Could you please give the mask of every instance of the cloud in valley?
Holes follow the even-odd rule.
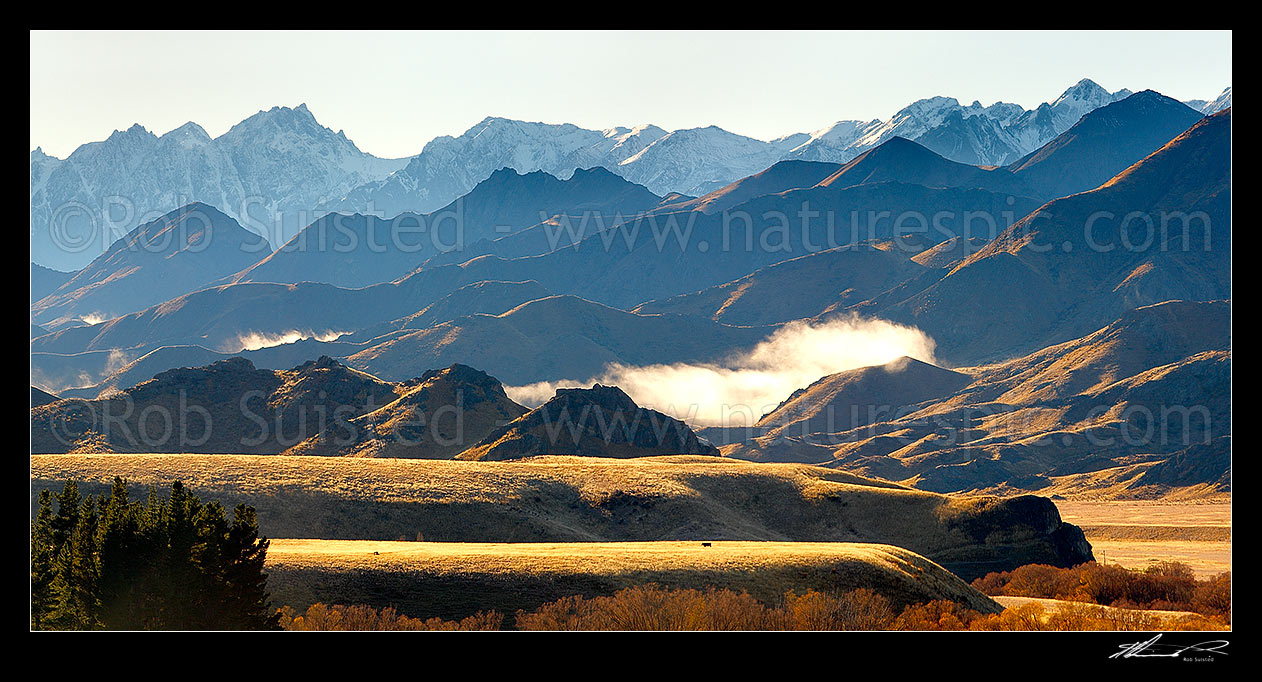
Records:
[[[308,330],[290,330],[277,333],[253,332],[240,334],[234,341],[225,344],[224,351],[231,352],[250,351],[282,345],[310,339],[322,342],[331,342],[348,332],[336,331],[315,332]]]
[[[878,319],[864,319],[854,316],[813,324],[802,321],[787,324],[753,348],[715,364],[663,364],[643,366],[609,365],[600,375],[583,380],[561,380],[506,387],[509,397],[526,406],[538,406],[554,395],[557,387],[588,387],[595,383],[620,386],[639,405],[652,408],[700,426],[752,424],[799,388],[803,388],[826,375],[850,369],[886,363],[904,355],[935,364],[933,339],[918,329]]]

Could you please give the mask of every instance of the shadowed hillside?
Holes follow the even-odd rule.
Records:
[[[814,317],[828,310],[842,308],[866,300],[921,274],[923,269],[907,258],[907,254],[887,243],[840,247],[792,259],[761,269],[734,281],[697,292],[645,303],[632,310],[638,313],[676,313],[704,316],[726,324],[745,325],[778,324],[797,319]]]
[[[1041,196],[1062,197],[1095,188],[1126,168],[1157,150],[1201,119],[1200,113],[1177,101],[1149,89],[1090,112],[1071,128],[1040,148],[1007,167],[1013,173],[1039,192]]]
[[[693,213],[644,216],[586,238],[574,246],[538,256],[508,259],[487,255],[456,265],[426,266],[395,282],[352,290],[308,281],[295,284],[248,283],[204,289],[103,323],[66,329],[32,340],[32,351],[62,354],[111,349],[135,349],[136,356],[165,345],[201,345],[217,351],[238,352],[243,336],[297,334],[314,338],[357,330],[411,315],[463,286],[482,281],[536,282],[553,294],[566,294],[627,309],[649,300],[666,298],[733,281],[761,268],[801,255],[902,233],[894,222],[899,215],[954,216],[922,232],[931,245],[962,231],[976,231],[987,238],[1038,205],[1036,200],[974,189],[934,188],[898,183],[879,183],[842,189],[819,187],[760,197],[739,205],[737,222],[725,225],[726,217]],[[964,216],[975,213],[995,219],[993,224],[964,224]],[[420,369],[458,362],[479,363],[473,358],[450,358]],[[513,382],[505,373],[482,363],[491,373]],[[811,218],[800,213],[807,206],[821,215]]]
[[[650,409],[640,408],[620,388],[596,384],[590,389],[574,388],[558,389],[554,397],[536,409],[493,431],[475,446],[458,455],[459,460],[506,460],[548,454],[627,458],[661,455],[718,455],[717,448],[700,441],[685,423]]]
[[[252,264],[267,254],[270,248],[262,237],[241,227],[235,220],[209,205],[192,203],[138,227],[111,245],[109,249],[67,280],[46,297],[32,305],[32,320],[37,323],[65,324],[79,321],[81,317],[111,317],[143,309],[208,285],[218,278]]]
[[[751,439],[722,446],[723,455],[745,459],[821,463],[938,491],[1054,491],[1061,494],[1137,497],[1213,495],[1230,489],[1230,303],[1172,301],[1140,308],[1089,335],[998,364],[966,368],[953,372],[917,363],[926,376],[888,374],[883,368],[865,368],[828,377],[795,395],[758,425],[765,431]],[[859,380],[875,372],[882,382]]]
[[[397,399],[398,387],[323,357],[288,370],[262,370],[243,358],[229,358],[204,367],[170,369],[136,386],[100,400],[63,400],[31,410],[32,452],[128,452],[279,453],[322,428]]]
[[[661,198],[641,186],[629,182],[600,167],[576,171],[569,180],[561,180],[540,170],[522,175],[510,168],[500,169],[474,187],[472,191],[439,210],[423,215],[408,213],[378,217],[370,215],[331,213],[305,228],[273,254],[234,277],[232,281],[281,282],[318,281],[346,287],[361,287],[402,277],[441,251],[463,252],[468,245],[521,230],[557,214],[582,214],[587,211],[602,215],[632,216],[657,205]]]
[[[1006,169],[988,169],[950,161],[919,144],[900,137],[893,137],[879,146],[856,157],[819,183],[823,187],[843,188],[863,184],[886,182],[912,183],[932,187],[982,188],[992,192],[1029,196],[1034,192],[1021,180]]]
[[[671,211],[696,210],[706,214],[714,214],[734,207],[756,197],[797,189],[813,187],[826,179],[841,168],[840,164],[816,161],[787,160],[776,163],[762,172],[746,177],[699,197],[665,205],[662,210]]]
[[[1180,136],[1097,189],[1050,202],[1017,223],[928,288],[879,312],[898,322],[916,325],[937,340],[939,356],[958,365],[1000,359],[1082,335],[1107,324],[1130,309],[1170,300],[1213,300],[1230,298],[1231,225],[1230,166],[1231,109],[1202,120]],[[1138,211],[1141,219],[1126,219]]]
[[[39,407],[59,400],[58,397],[33,386],[31,388],[31,408]]]
[[[45,267],[31,261],[30,268],[30,303],[33,304],[59,288],[75,274],[75,272],[65,272]]]
[[[400,384],[401,397],[381,408],[350,420],[347,425],[337,425],[285,451],[290,455],[341,455],[357,457],[394,457],[436,459],[448,459],[467,449],[498,427],[528,411],[507,397],[500,382],[480,370],[457,364],[442,370],[427,371],[419,378]]]
[[[473,315],[409,333],[394,335],[348,358],[348,364],[389,379],[402,379],[429,368],[459,362],[477,366],[512,385],[562,378],[584,379],[598,375],[608,363],[645,364],[653,362],[715,361],[735,349],[753,346],[771,332],[770,328],[734,327],[687,315],[638,315],[572,296],[553,296],[531,301],[499,315]]]
[[[530,301],[551,296],[550,292],[534,281],[519,282],[481,281],[460,288],[412,314],[389,322],[371,326],[344,336],[341,340],[356,342],[372,341],[376,343],[384,341],[384,335],[405,331],[415,331],[475,314],[499,315]]]
[[[773,435],[823,433],[844,431],[892,416],[912,411],[915,405],[950,395],[969,383],[970,377],[907,357],[902,357],[885,365],[855,369],[827,376],[796,392],[758,422],[756,426],[766,429]]]

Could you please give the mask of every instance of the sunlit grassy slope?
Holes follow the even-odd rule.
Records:
[[[603,596],[627,586],[652,582],[671,587],[704,589],[714,587],[743,591],[772,604],[788,590],[849,590],[862,587],[879,591],[898,605],[946,598],[987,613],[1000,610],[997,604],[933,562],[905,549],[878,544],[798,542],[715,542],[708,548],[697,542],[543,543],[466,543],[299,540],[273,540],[268,567],[274,602],[300,607],[315,603],[363,603],[379,607],[392,605],[411,616],[457,618],[492,609],[509,614],[569,595]]]
[[[758,464],[707,457],[661,457],[626,460],[574,457],[546,457],[514,462],[476,462],[272,456],[190,455],[39,455],[31,458],[33,488],[52,487],[71,477],[84,482],[85,492],[100,491],[117,474],[135,483],[138,496],[150,484],[165,486],[178,478],[203,498],[256,506],[263,532],[273,538],[403,540],[510,542],[714,540],[877,542],[911,549],[968,578],[1030,562],[1080,561],[1081,550],[1072,548],[1072,529],[1063,525],[1049,500],[955,497],[915,490],[834,470],[797,464]]]

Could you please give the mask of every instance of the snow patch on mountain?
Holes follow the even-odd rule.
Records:
[[[110,135],[106,140],[84,144],[62,161],[48,156],[38,148],[31,153],[31,245],[33,261],[60,269],[81,268],[136,226],[196,200],[214,206],[277,245],[313,220],[312,210],[366,183],[384,178],[405,165],[407,159],[381,159],[361,151],[343,134],[321,126],[304,104],[295,108],[275,107],[249,117],[213,140],[202,127],[191,121],[159,137],[138,124]]]

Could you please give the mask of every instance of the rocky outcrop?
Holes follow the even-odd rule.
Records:
[[[401,383],[402,396],[381,408],[337,425],[290,449],[284,454],[299,455],[331,455],[441,459],[450,458],[486,437],[493,429],[521,416],[528,410],[509,399],[499,381],[482,371],[460,364],[454,364],[446,369],[426,371],[421,377]]]
[[[62,400],[31,409],[32,453],[78,452],[91,442],[93,448],[120,452],[277,454],[319,432],[398,398],[395,385],[345,366],[326,356],[284,371],[258,369],[247,359],[234,357],[202,367],[186,367],[165,371],[134,387],[97,400]]]
[[[546,454],[565,454],[601,457],[624,458],[672,454],[717,455],[717,448],[700,441],[687,424],[656,411],[639,407],[620,388],[596,384],[590,389],[559,389],[553,398],[538,408],[493,432],[474,447],[459,455],[458,459],[481,460],[507,460]]]
[[[1054,503],[1048,498],[1030,495],[1008,498],[987,497],[978,499],[971,505],[961,507],[944,516],[944,525],[964,540],[958,547],[941,549],[934,556],[936,561],[961,577],[979,577],[991,572],[1007,571],[1026,564],[1046,564],[1062,567],[1069,567],[1094,560],[1092,548],[1079,527],[1062,521]]]

